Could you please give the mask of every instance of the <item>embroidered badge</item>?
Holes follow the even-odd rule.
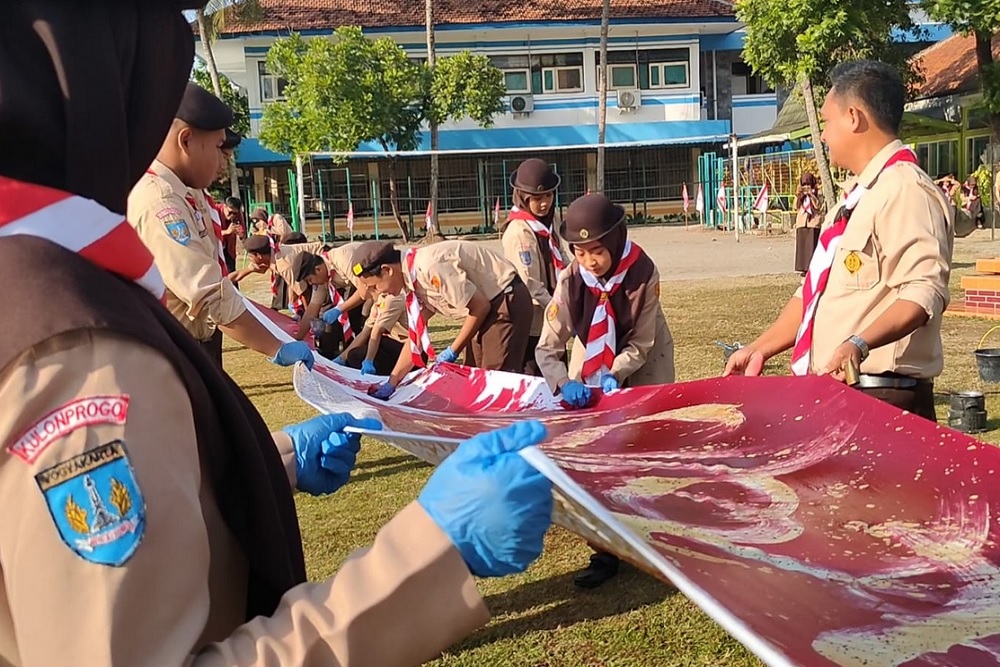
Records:
[[[432,276],[430,280],[431,286],[436,290],[440,290],[442,285],[439,276]]]
[[[173,240],[182,245],[187,246],[191,239],[190,230],[187,223],[183,220],[179,220],[174,222],[166,223],[165,227],[168,233]]]
[[[168,217],[173,218],[182,218],[183,214],[181,210],[175,207],[167,207],[160,210],[156,215],[157,218],[161,220]]]
[[[558,316],[559,309],[557,304],[553,300],[549,305],[546,310],[546,316],[547,320],[551,322],[556,320]]]
[[[527,267],[530,267],[532,263],[532,256],[530,251],[519,251],[519,257],[522,264]]]
[[[92,563],[117,567],[127,562],[136,551],[144,535],[145,523],[145,505],[123,442],[116,440],[63,462],[36,475],[35,480],[45,499],[50,513],[62,539],[78,556]]]
[[[125,425],[130,398],[127,394],[117,396],[97,396],[78,399],[65,404],[47,414],[29,428],[7,448],[10,453],[32,464],[49,445],[79,428],[100,424]]]
[[[361,264],[360,263],[356,263],[352,268],[352,272],[353,272],[355,276],[360,276],[363,272],[363,268]]]
[[[851,275],[856,273],[862,268],[862,261],[856,252],[851,251],[847,256],[844,262],[845,266]]]

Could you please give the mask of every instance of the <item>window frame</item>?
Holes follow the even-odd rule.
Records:
[[[288,83],[277,75],[268,72],[266,68],[266,62],[262,60],[257,60],[257,72],[259,95],[261,103],[267,103],[279,101],[285,101],[287,98],[279,92],[284,90]],[[278,94],[274,97],[266,97],[264,82],[265,78],[271,81],[273,90]],[[279,84],[284,81],[284,85]]]
[[[546,94],[565,94],[582,93],[585,89],[585,83],[583,66],[571,65],[561,65],[563,66],[541,67],[542,88],[542,92]],[[569,88],[564,89],[559,87],[558,73],[563,70],[575,70],[578,74],[580,82],[579,86],[571,89]],[[553,87],[550,89],[546,87],[546,73],[551,73],[552,77]]]
[[[691,85],[691,70],[689,61],[673,61],[669,62],[651,62],[648,64],[649,68],[649,86],[650,90],[688,89]],[[675,66],[683,66],[685,71],[685,83],[681,84],[666,84],[665,68]],[[655,85],[652,82],[652,72],[654,69],[658,70],[660,82]]]
[[[504,73],[504,80],[507,95],[528,95],[532,94],[532,76],[530,68],[512,68],[510,69],[504,69],[500,70]],[[525,75],[525,80],[526,88],[517,90],[507,87],[507,82],[506,75],[509,73],[519,73]]]
[[[639,72],[636,63],[609,63],[606,65],[608,74],[607,82],[609,90],[626,90],[639,89]],[[619,86],[614,84],[613,70],[616,68],[628,68],[631,70],[633,77],[631,85]]]

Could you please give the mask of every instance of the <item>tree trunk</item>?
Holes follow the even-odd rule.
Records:
[[[203,43],[207,68],[211,79],[215,95],[221,100],[223,96],[221,81],[214,56],[208,22],[203,9],[198,9],[196,15],[200,38]],[[230,160],[229,169],[231,192],[232,196],[239,197],[239,182],[234,158]]]
[[[977,67],[984,94],[988,91],[984,90],[988,81],[997,81],[997,76],[989,76],[995,63],[992,51],[992,35],[987,32],[975,31],[975,47],[977,59]],[[992,143],[1000,143],[1000,110],[989,109],[989,120],[992,133]],[[994,95],[1000,95],[1000,91],[995,91]],[[996,82],[1000,86],[1000,81]]]
[[[390,204],[393,215],[402,236],[403,243],[408,243],[410,239],[407,227],[402,218],[399,211],[397,192],[395,168],[396,158],[391,158],[387,161],[388,167],[388,175],[390,194]]]
[[[607,56],[610,10],[610,0],[603,0],[600,34],[600,65],[598,69],[598,93],[599,97],[598,118],[597,176],[596,181],[596,191],[603,193],[605,189],[605,145],[607,114],[607,93],[608,89],[607,80]]]
[[[432,152],[430,158],[430,173],[429,192],[431,215],[431,223],[426,230],[427,237],[434,237],[438,235],[438,201],[439,179],[439,158],[437,154],[439,134],[437,125],[432,119],[429,124],[430,134],[430,148]],[[425,21],[427,52],[427,65],[433,78],[436,57],[433,9],[433,0],[425,0]]]
[[[811,138],[818,170],[821,181],[824,200],[828,211],[833,209],[836,204],[836,200],[830,168],[821,138],[821,131],[811,80],[805,76],[800,83],[800,87],[811,133]]]

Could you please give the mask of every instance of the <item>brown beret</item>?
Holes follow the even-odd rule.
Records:
[[[244,243],[244,247],[248,253],[261,253],[268,254],[272,252],[271,240],[267,235],[259,234],[255,234],[248,236]]]
[[[315,272],[316,267],[323,263],[323,259],[312,253],[303,251],[296,254],[291,261],[291,270],[296,282],[302,282]]]
[[[175,115],[176,118],[199,130],[208,131],[214,131],[226,129],[233,123],[233,112],[227,104],[197,84],[189,82],[182,99],[180,106]]]
[[[546,161],[536,158],[532,158],[522,162],[510,176],[510,185],[515,189],[531,194],[542,194],[555,191],[561,183],[561,178]]]
[[[611,232],[623,222],[626,214],[624,208],[615,204],[603,194],[589,194],[575,200],[568,208],[564,219],[560,227],[559,236],[570,244],[578,244],[587,243],[599,240]]]
[[[224,150],[233,150],[242,142],[242,136],[228,128],[226,130],[226,137],[221,147]]]
[[[399,253],[392,242],[372,241],[361,243],[355,251],[352,258],[352,272],[356,277],[370,272],[384,264],[396,263],[400,261]]]
[[[308,239],[305,234],[298,232],[291,232],[281,237],[280,241],[282,245],[294,245],[308,243]]]
[[[250,220],[258,220],[266,222],[268,219],[268,214],[266,209],[262,207],[257,207],[250,215]]]

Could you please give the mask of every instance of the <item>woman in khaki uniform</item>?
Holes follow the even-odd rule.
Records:
[[[819,238],[820,229],[823,219],[821,201],[818,194],[814,174],[805,171],[801,176],[794,208],[796,212],[794,270],[804,275],[808,268]]]
[[[522,163],[511,176],[510,183],[513,189],[514,206],[511,210],[503,230],[502,241],[505,258],[514,266],[531,294],[534,307],[534,316],[525,357],[525,374],[540,375],[535,360],[535,352],[541,332],[545,309],[549,304],[559,273],[565,266],[560,242],[553,229],[555,194],[561,180],[547,162],[534,157]]]
[[[560,393],[571,408],[584,408],[590,403],[592,386],[607,392],[623,387],[671,383],[675,380],[673,342],[660,303],[659,275],[655,265],[639,246],[629,240],[625,223],[625,210],[601,194],[591,194],[576,200],[569,207],[559,235],[569,243],[574,255],[573,261],[560,277],[546,316],[536,354],[537,363],[551,390]],[[576,577],[575,584],[590,589],[599,586],[617,573],[620,559],[610,554],[598,552],[591,557],[590,565]],[[573,344],[568,369],[561,357],[571,338]]]
[[[298,253],[289,259],[292,290],[301,292],[310,291],[311,295],[300,320],[296,338],[303,339],[311,330],[317,338],[318,348],[325,358],[335,359],[364,326],[366,312],[370,311],[371,301],[366,290],[351,272],[352,257],[359,243],[348,243],[333,249],[313,249]]]

